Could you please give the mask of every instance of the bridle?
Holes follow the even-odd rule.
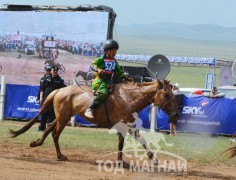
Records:
[[[166,105],[175,99],[173,96],[172,98],[171,98],[161,107],[160,108],[164,109]]]
[[[174,95],[172,98],[171,98],[160,107],[158,108],[160,108],[165,112],[168,114],[170,114],[172,113],[163,109],[169,104],[169,103],[175,99]],[[152,103],[154,104],[149,108],[149,112],[155,105],[154,99],[153,98]],[[157,93],[162,89],[157,89],[156,92]]]

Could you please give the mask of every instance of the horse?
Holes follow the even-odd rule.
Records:
[[[99,127],[107,128],[108,122],[106,119],[106,114],[103,106],[97,107],[94,111],[94,119],[89,119],[83,115],[92,102],[94,97],[90,87],[86,86],[79,86],[73,85],[55,90],[49,94],[38,113],[20,129],[16,131],[10,130],[11,137],[16,137],[27,131],[37,120],[42,113],[47,112],[52,105],[54,108],[56,118],[44,132],[43,136],[39,139],[30,143],[31,147],[41,146],[48,135],[51,131],[56,151],[58,160],[67,160],[67,157],[63,154],[61,152],[58,141],[61,133],[72,117],[77,114],[92,123],[99,125]],[[174,99],[174,95],[169,85],[169,81],[165,80],[162,81],[158,80],[155,82],[146,82],[139,84],[126,83],[116,84],[115,88],[112,94],[111,93],[106,101],[108,106],[107,110],[109,114],[110,120],[109,124],[113,126],[121,120],[125,123],[136,120],[132,117],[132,113],[140,111],[152,103],[165,111],[170,118],[177,120],[180,115],[178,107]],[[124,144],[124,137],[118,132],[118,160],[122,160],[122,151]],[[153,154],[149,152],[148,156],[151,160],[153,158]]]
[[[90,72],[78,71],[76,75],[76,77],[81,76],[85,81],[89,81],[90,80],[95,79],[95,76],[93,72]]]

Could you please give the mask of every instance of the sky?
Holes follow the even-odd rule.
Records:
[[[144,0],[79,0],[15,0],[1,0],[0,4],[20,4],[43,5],[56,5],[77,6],[85,4],[95,5],[105,5],[111,7],[117,13],[116,24],[119,25],[130,25],[135,23],[144,24],[152,24],[162,22],[182,23],[191,25],[196,24],[215,24],[226,27],[236,27],[236,0]]]

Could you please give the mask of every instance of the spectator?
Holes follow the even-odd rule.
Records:
[[[47,65],[46,65],[44,69],[45,70],[44,75],[40,80],[40,84],[38,96],[39,103],[42,107],[43,101],[43,93],[41,96],[41,90],[43,85],[43,81],[50,76],[51,76],[51,66]],[[40,131],[44,131],[46,127],[46,123],[43,123],[47,121],[47,117],[48,115],[47,113],[43,113],[41,116],[41,122],[38,129]]]
[[[43,99],[41,98],[40,100],[40,93],[42,85],[42,84],[44,80],[47,76],[51,76],[51,69],[52,69],[50,65],[45,65],[44,70],[44,76],[40,79],[40,83],[38,95],[39,104],[42,105]]]
[[[180,87],[178,83],[175,83],[172,89],[172,90],[175,95],[178,94],[182,94],[180,90],[179,89]]]
[[[223,97],[226,95],[223,93],[218,92],[217,88],[215,87],[213,87],[212,91],[209,93],[203,93],[204,96],[212,98],[218,98]]]
[[[177,83],[175,83],[172,89],[173,93],[175,96],[175,100],[178,105],[179,108],[182,108],[182,101],[183,97],[182,93],[179,88],[180,88],[180,85]],[[177,132],[176,129],[177,129],[176,127],[177,121],[170,118],[169,118],[168,122],[169,120],[170,130],[170,135],[172,136],[176,136]]]

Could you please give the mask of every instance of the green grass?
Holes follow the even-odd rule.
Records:
[[[201,88],[205,88],[206,74],[208,72],[209,72],[208,68],[200,67],[182,67],[172,66],[169,75],[166,77],[172,82],[170,83],[174,83],[178,82],[179,83],[181,87],[188,87]],[[216,86],[219,86],[220,72],[220,68],[216,68],[215,70],[216,78]]]
[[[212,137],[208,135],[193,134],[185,133],[180,133],[174,138],[165,134],[166,142],[175,144],[171,147],[165,146],[161,141],[160,145],[162,151],[167,151],[181,156],[189,161],[193,161],[203,163],[225,163],[229,165],[236,166],[236,158],[228,159],[226,155],[222,155],[222,152],[231,146],[229,139],[229,137]],[[61,147],[66,148],[75,148],[87,150],[103,151],[116,152],[117,150],[118,137],[114,134],[110,134],[105,130],[104,132],[96,129],[90,130],[85,128],[81,129],[78,127],[74,128],[65,128],[60,138],[60,143]],[[23,122],[21,126],[15,125],[11,122],[7,121],[2,121],[0,124],[0,133],[1,131],[0,140],[1,143],[11,143],[28,144],[32,141],[37,139],[42,136],[42,132],[38,132],[36,127],[31,128],[30,130],[16,138],[10,138],[8,131],[10,129],[17,130],[25,124]],[[50,134],[41,148],[46,147],[54,147],[54,143]]]

